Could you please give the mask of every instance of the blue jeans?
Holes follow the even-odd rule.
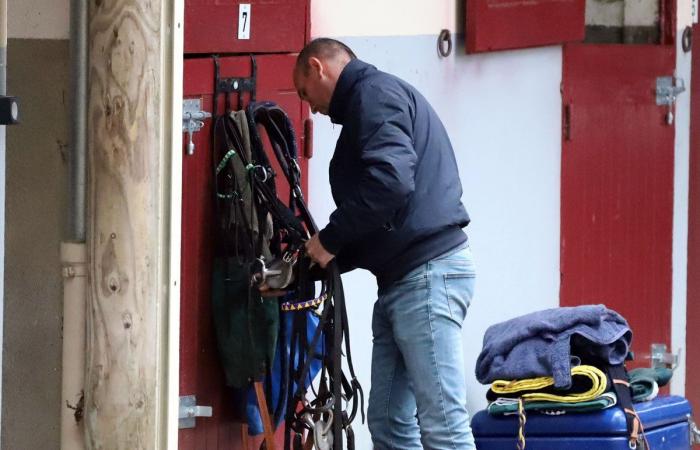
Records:
[[[374,343],[372,357],[371,387],[368,410],[368,422],[375,450],[422,450],[471,450],[475,449],[466,406],[466,392],[462,337],[462,325],[473,294],[475,278],[475,269],[469,247],[461,247],[436,258],[412,271],[381,293],[374,307],[372,326]]]

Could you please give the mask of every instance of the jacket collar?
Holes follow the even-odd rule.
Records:
[[[333,123],[342,125],[345,119],[351,94],[354,87],[358,80],[364,76],[365,72],[369,69],[373,69],[375,67],[358,59],[353,59],[344,67],[340,75],[330,101],[329,110],[329,115]]]

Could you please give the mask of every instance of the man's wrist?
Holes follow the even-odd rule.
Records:
[[[340,250],[342,243],[339,235],[335,232],[335,228],[330,224],[320,231],[318,235],[321,244],[325,250],[333,255],[337,255]]]

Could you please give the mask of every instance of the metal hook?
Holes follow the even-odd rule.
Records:
[[[442,57],[446,57],[450,55],[452,50],[452,46],[451,35],[450,31],[447,29],[443,29],[439,34],[438,38],[437,43],[438,54]]]

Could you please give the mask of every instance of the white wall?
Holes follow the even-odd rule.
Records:
[[[449,28],[453,31],[462,29],[464,25],[456,23],[458,6],[464,0],[432,0],[428,2],[421,0],[375,0],[371,1],[363,0],[311,0],[312,35],[317,36],[392,36],[436,34],[443,28]],[[397,5],[400,5],[401,14],[397,18]]]

